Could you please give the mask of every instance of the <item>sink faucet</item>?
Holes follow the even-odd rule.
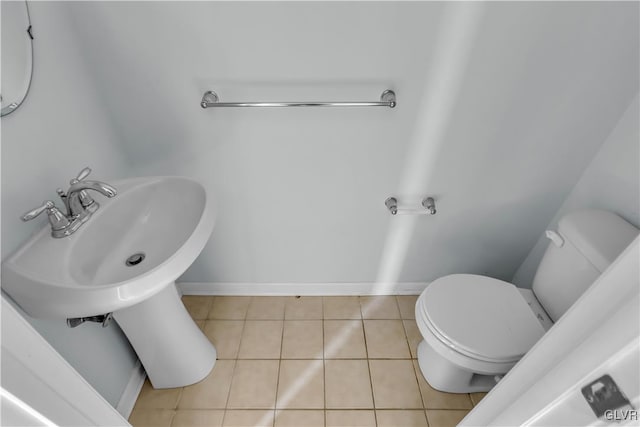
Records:
[[[70,181],[70,187],[65,194],[63,190],[59,188],[57,192],[63,201],[67,210],[67,217],[72,218],[76,218],[84,215],[91,214],[97,210],[99,206],[87,192],[86,190],[91,190],[96,191],[110,198],[114,197],[117,193],[116,189],[110,185],[99,181],[87,181],[83,180],[90,174],[91,169],[85,167],[76,178]]]
[[[65,205],[67,215],[63,215],[53,202],[47,201],[41,206],[30,211],[20,218],[24,221],[28,221],[35,218],[43,212],[47,212],[52,230],[52,236],[56,238],[65,237],[70,235],[79,229],[81,225],[87,221],[95,211],[99,208],[99,204],[87,193],[87,190],[92,190],[111,198],[117,194],[117,190],[112,185],[97,181],[85,181],[84,179],[91,173],[91,169],[86,166],[78,175],[78,176],[70,181],[70,186],[66,193],[60,188],[56,190]]]

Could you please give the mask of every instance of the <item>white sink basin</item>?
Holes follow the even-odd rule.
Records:
[[[212,231],[215,219],[211,203],[201,185],[191,179],[175,177],[131,178],[113,183],[119,194],[113,199],[95,197],[102,206],[76,233],[64,238],[51,238],[49,225],[35,235],[2,264],[3,287],[27,313],[34,317],[51,318],[65,318],[92,316],[112,312],[138,303],[157,293],[171,283],[187,269],[203,249]],[[145,253],[145,260],[134,266],[126,266],[127,257],[137,253]]]
[[[111,313],[135,348],[154,386],[160,388],[184,386],[202,380],[210,371],[216,359],[215,349],[192,320],[182,304],[174,282],[191,264],[203,249],[211,234],[215,219],[212,203],[202,186],[192,179],[177,177],[147,177],[128,179],[111,183],[118,191],[116,198],[95,197],[101,206],[80,229],[68,237],[52,238],[48,224],[2,263],[2,288],[32,317],[62,319],[94,316]],[[127,259],[141,260],[136,254],[144,254],[144,259],[134,265],[127,265]]]

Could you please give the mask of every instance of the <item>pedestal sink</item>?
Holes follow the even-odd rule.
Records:
[[[40,318],[63,319],[93,316],[111,313],[129,339],[143,364],[154,388],[180,387],[198,382],[208,375],[216,360],[216,350],[191,318],[181,301],[174,282],[192,263],[204,247],[213,229],[215,218],[212,203],[202,186],[192,179],[177,177],[147,177],[129,179],[111,183],[118,189],[118,196],[112,199],[98,199],[102,207],[77,231],[66,238],[51,238],[49,227],[44,227],[2,263],[2,288],[31,316]]]

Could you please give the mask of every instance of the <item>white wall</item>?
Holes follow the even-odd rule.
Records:
[[[616,213],[640,229],[640,116],[639,99],[637,95],[582,175],[580,179],[549,224],[547,229],[557,229],[559,218],[572,211],[588,208],[605,209]],[[548,244],[548,240],[542,235],[517,271],[513,279],[515,284],[521,287],[531,287],[536,270]]]
[[[427,281],[451,272],[475,272],[510,279],[638,90],[638,4],[594,2],[502,2],[482,4],[422,2],[90,2],[72,4],[76,29],[98,88],[118,130],[122,146],[136,174],[184,174],[198,178],[219,201],[219,219],[211,241],[182,280],[212,282],[368,282],[383,277],[401,281]],[[397,109],[284,109],[200,109],[199,102],[204,90],[215,89],[223,101],[246,100],[376,99],[386,87],[398,93]],[[419,200],[424,194],[437,197],[438,215],[416,219],[392,218],[383,206],[385,198],[394,194]],[[388,264],[396,264],[397,274],[382,275]],[[395,239],[403,229],[407,239]],[[448,63],[456,76],[445,73]]]
[[[59,3],[45,2],[30,2],[30,9],[35,38],[35,66],[31,92],[23,105],[15,112],[1,119],[2,157],[1,169],[2,259],[10,253],[33,232],[46,225],[46,218],[40,218],[29,223],[21,223],[19,216],[47,199],[56,200],[55,187],[64,187],[79,170],[88,165],[93,166],[95,179],[108,179],[125,175],[126,163],[104,111],[76,44],[76,36],[70,31],[65,6]],[[112,405],[117,404],[137,359],[127,340],[115,324],[105,329],[97,325],[86,325],[69,330],[63,322],[28,318],[28,320]]]

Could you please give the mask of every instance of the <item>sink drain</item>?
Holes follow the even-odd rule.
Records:
[[[138,252],[130,256],[126,259],[125,264],[128,266],[135,266],[139,264],[145,259],[146,255],[142,252]]]

